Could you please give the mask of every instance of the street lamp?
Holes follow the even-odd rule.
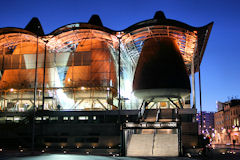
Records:
[[[120,32],[115,36],[117,37],[119,46],[118,47],[118,54],[119,52],[118,57],[118,87],[119,91],[118,98],[119,116],[120,132],[120,154],[122,155],[126,154],[124,153],[125,149],[124,142],[124,138],[123,127],[121,119],[121,109],[122,111],[121,102],[121,88],[120,90],[121,86],[120,84],[121,82],[121,74],[120,76],[121,70],[120,71],[121,67],[121,39],[122,37]]]
[[[37,42],[36,53],[36,57],[35,61],[36,59],[35,66],[35,73],[34,88],[34,101],[33,112],[32,127],[32,153],[34,153],[34,149],[35,141],[34,143],[35,139],[35,112],[36,104],[37,88],[37,81],[38,75],[37,77],[38,69],[38,41],[39,37],[37,34]]]
[[[50,41],[46,40],[43,42],[45,42],[45,46],[44,57],[44,64],[43,79],[43,85],[42,92],[43,90],[42,97],[42,108],[44,111],[44,107],[45,97],[44,99],[45,93],[45,79],[46,65],[46,61],[47,47],[47,43]]]

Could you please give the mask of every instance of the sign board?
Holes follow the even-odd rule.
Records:
[[[128,122],[124,124],[124,128],[144,128],[142,129],[147,128],[152,129],[157,128],[155,129],[160,128],[177,128],[177,122],[144,122],[136,123],[132,122]]]

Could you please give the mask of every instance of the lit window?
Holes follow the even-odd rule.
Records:
[[[88,116],[80,116],[79,115],[78,120],[88,120]]]
[[[49,118],[49,116],[43,116],[43,120],[48,120]]]
[[[16,115],[14,118],[14,122],[18,123],[20,121],[20,117],[16,117]]]
[[[96,120],[96,116],[93,116],[93,120]]]
[[[63,119],[64,120],[68,120],[68,117],[64,116]]]
[[[20,117],[16,117],[15,115],[14,120],[15,121],[19,121],[20,119]]]
[[[13,121],[13,117],[7,117],[6,120],[9,121]]]
[[[0,117],[0,123],[5,123],[6,117]]]
[[[74,120],[74,116],[72,116],[71,115],[70,120]]]
[[[36,117],[35,120],[40,121],[42,120],[42,117]]]
[[[53,120],[58,120],[58,117],[50,117],[50,120],[55,121]]]

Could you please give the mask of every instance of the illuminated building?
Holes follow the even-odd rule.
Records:
[[[34,17],[25,29],[15,28],[0,28],[0,64],[1,74],[0,79],[1,101],[1,127],[10,127],[0,134],[5,134],[12,129],[13,136],[6,138],[0,135],[1,144],[12,147],[24,143],[28,148],[31,144],[31,123],[34,122],[32,131],[36,140],[36,147],[50,146],[47,148],[59,149],[64,147],[69,149],[80,148],[85,152],[96,152],[101,149],[105,149],[101,154],[121,152],[131,156],[130,150],[136,149],[138,141],[134,142],[134,138],[143,140],[142,142],[156,147],[141,149],[148,151],[147,156],[166,155],[166,151],[159,152],[158,148],[168,142],[159,139],[167,139],[172,141],[172,155],[179,155],[182,151],[182,146],[187,147],[196,145],[197,129],[197,124],[193,122],[196,113],[195,102],[195,78],[194,73],[198,71],[203,56],[213,23],[200,27],[193,27],[181,22],[169,19],[161,12],[157,12],[154,18],[137,23],[121,31],[115,31],[103,26],[101,20],[97,15],[93,15],[87,23],[75,23],[63,26],[48,34],[44,34],[40,22]],[[20,125],[21,129],[15,130],[7,123],[28,124],[26,128]],[[193,107],[190,106],[190,93],[193,98]],[[189,78],[191,74],[193,84],[191,89]],[[23,134],[27,139],[20,139]],[[196,130],[189,131],[193,126]],[[14,144],[9,142],[14,140]]]
[[[232,144],[234,139],[238,145],[240,142],[240,100],[238,99],[233,99],[231,100],[223,103],[219,102],[217,103],[218,111],[214,114],[215,128],[215,143],[218,144]]]
[[[203,135],[212,137],[212,133],[214,133],[214,112],[204,112],[206,111],[202,112],[202,117],[203,122],[202,125],[203,123],[202,133]],[[196,119],[198,122],[198,133],[200,136],[201,132],[201,117],[200,115],[201,113],[198,113],[196,117]]]

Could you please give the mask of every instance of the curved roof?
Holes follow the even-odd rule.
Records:
[[[36,36],[34,35],[37,35],[27,30],[20,28],[10,27],[6,27],[4,28],[0,28],[0,35],[11,33],[22,33],[32,35]]]
[[[182,22],[170,19],[167,19],[162,11],[157,11],[153,19],[151,19],[139,22],[123,30],[124,36],[128,35],[127,39],[130,39],[131,44],[134,45],[134,48],[141,48],[144,40],[151,37],[166,36],[163,34],[168,34],[167,36],[172,36],[178,39],[180,39],[179,46],[187,67],[188,72],[190,73],[191,66],[192,56],[194,56],[194,60],[195,72],[199,71],[199,64],[201,62],[207,43],[213,24],[213,22],[201,27],[194,27]],[[164,33],[161,29],[169,30]],[[192,50],[191,52],[187,53],[188,49]],[[187,54],[191,54],[190,57],[186,57]],[[194,48],[189,47],[194,45]]]
[[[65,25],[55,30],[49,34],[44,34],[43,30],[39,21],[37,18],[33,18],[24,29],[18,28],[8,27],[4,28],[0,28],[0,35],[12,33],[22,33],[27,35],[38,36],[43,40],[53,40],[52,38],[57,36],[62,37],[61,35],[70,34],[74,34],[68,31],[78,32],[81,30],[90,30],[101,31],[106,33],[113,37],[121,36],[121,41],[125,50],[129,49],[129,46],[136,49],[136,51],[131,51],[127,54],[136,54],[138,56],[141,51],[142,45],[147,38],[153,37],[166,36],[165,34],[170,34],[177,39],[179,38],[179,46],[182,53],[185,57],[188,64],[187,63],[188,70],[191,66],[191,62],[193,56],[195,60],[195,71],[198,71],[199,64],[197,63],[201,62],[206,46],[213,24],[213,22],[201,27],[194,27],[176,20],[168,19],[165,16],[163,12],[159,11],[155,14],[153,19],[142,21],[132,25],[127,28],[120,31],[116,31],[108,28],[102,25],[102,21],[98,15],[93,15],[87,23],[74,23]],[[111,40],[117,43],[118,43],[117,37]],[[169,33],[163,33],[164,28]],[[59,43],[63,42],[61,40]]]
[[[156,11],[154,18],[139,22],[128,27],[128,28],[118,31],[110,29],[102,25],[101,18],[97,15],[93,15],[90,19],[88,23],[84,22],[74,23],[68,24],[60,27],[48,34],[44,34],[41,24],[39,21],[36,17],[32,18],[30,22],[26,25],[25,29],[12,27],[0,28],[0,34],[11,33],[22,33],[33,34],[41,36],[52,35],[54,36],[71,30],[82,29],[91,29],[100,30],[108,33],[115,34],[117,33],[115,32],[122,32],[126,34],[131,32],[137,29],[150,26],[157,25],[173,26],[185,29],[193,32],[194,31],[199,31],[210,30],[213,24],[213,22],[201,27],[194,27],[182,22],[170,19],[167,19],[162,11],[158,11],[157,13]]]
[[[71,31],[69,30],[86,29],[93,29],[103,31],[111,34],[115,34],[115,31],[112,30],[106,27],[104,27],[100,18],[98,15],[92,15],[88,22],[89,23],[81,23],[83,22],[68,24],[63,26],[55,30],[48,35],[53,35],[55,36],[64,32]]]
[[[194,27],[182,22],[176,20],[168,19],[167,19],[162,11],[158,11],[157,13],[156,11],[154,18],[152,19],[147,20],[139,22],[135,24],[134,24],[127,28],[123,30],[124,32],[128,33],[139,28],[155,25],[160,25],[173,26],[185,29],[193,32],[194,31],[198,30],[205,29],[205,27],[212,24],[213,22],[205,26],[201,27]]]
[[[65,25],[55,30],[49,34],[47,35],[53,35],[55,36],[64,32],[71,31],[71,30],[84,29],[93,29],[103,31],[111,34],[115,34],[115,31],[112,30],[106,27],[102,26],[100,26],[88,23],[78,22],[80,23],[74,23]]]
[[[44,36],[44,33],[40,22],[38,18],[34,17],[30,20],[30,21],[23,30],[22,28],[10,27],[0,28],[0,36],[1,34],[16,33],[21,33],[28,34],[36,36]]]

